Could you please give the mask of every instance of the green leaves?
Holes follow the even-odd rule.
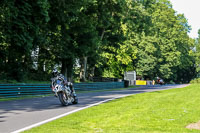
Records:
[[[34,43],[40,35],[40,28],[44,26],[45,25],[43,20],[47,21],[48,16],[47,9],[48,9],[47,5],[47,1],[38,0],[36,3],[29,1],[3,1],[2,8],[3,8],[3,12],[2,16],[6,19],[0,24],[4,26],[5,27],[2,27],[3,34],[5,38],[5,44],[8,44],[9,47],[5,47],[9,54],[7,56],[5,72],[12,78],[19,80],[23,79],[24,75],[26,75],[27,71],[27,67],[29,67],[29,62],[31,62],[32,63],[30,59],[31,51],[34,45]]]
[[[189,80],[185,77],[191,77],[195,75],[193,64],[196,60],[196,65],[199,65],[199,40],[195,45],[193,40],[186,34],[191,29],[183,14],[177,14],[168,0],[139,0],[135,1],[131,0],[81,0],[77,1],[71,0],[65,1],[55,0],[51,1],[47,0],[25,1],[16,0],[18,1],[3,1],[0,5],[0,51],[2,68],[8,76],[19,80],[23,74],[33,70],[32,66],[33,62],[31,55],[32,50],[39,49],[37,60],[38,66],[37,72],[46,73],[44,69],[44,64],[49,73],[56,63],[61,67],[62,73],[71,78],[74,73],[74,69],[76,69],[76,77],[83,67],[86,75],[95,76],[102,76],[110,75],[116,77],[122,78],[125,71],[136,71],[138,75],[151,79],[158,76],[167,80],[173,80],[179,82]],[[197,52],[193,53],[190,48],[196,46]],[[81,67],[77,67],[76,61],[80,61],[78,63]],[[189,73],[183,76],[182,72]],[[197,66],[197,71],[200,70]],[[15,76],[16,71],[18,76]]]
[[[195,61],[195,67],[199,77],[200,73],[200,28],[198,31],[198,37],[195,41],[195,44],[193,48],[194,53],[192,53],[195,58],[196,63]]]

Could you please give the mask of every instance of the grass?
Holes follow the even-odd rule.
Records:
[[[98,132],[111,133],[160,133],[196,133],[200,131],[187,129],[184,127],[191,123],[196,122],[200,120],[200,86],[195,84],[187,87],[156,92],[144,93],[131,96],[124,98],[119,99],[87,109],[80,111],[62,118],[24,132],[31,133],[41,133],[45,132],[52,133],[94,133]]]

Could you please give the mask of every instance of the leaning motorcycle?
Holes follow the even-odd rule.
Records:
[[[55,96],[59,98],[59,100],[63,106],[65,106],[69,104],[76,104],[78,103],[78,99],[75,93],[75,90],[72,92],[70,88],[71,87],[73,87],[73,84],[69,82],[66,84],[64,84],[64,81],[62,77],[58,77],[50,79],[52,80],[51,87],[53,92]]]

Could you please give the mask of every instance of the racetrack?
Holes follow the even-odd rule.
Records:
[[[118,98],[134,94],[161,90],[175,88],[179,88],[187,86],[186,84],[182,85],[166,85],[162,86],[158,85],[154,86],[143,86],[139,88],[138,88],[123,90],[108,91],[102,92],[94,92],[84,93],[78,94],[79,102],[79,104],[66,106],[61,106],[61,105],[58,99],[52,96],[48,97],[35,98],[31,99],[18,100],[14,101],[0,102],[0,133],[2,133],[19,132],[30,128],[50,121],[69,114],[89,107],[117,98]]]

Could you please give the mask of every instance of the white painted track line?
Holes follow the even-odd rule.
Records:
[[[112,100],[124,97],[131,95],[135,95],[133,94],[126,94],[128,95],[124,95],[116,97],[102,101],[97,103],[91,104],[85,107],[80,108],[66,113],[60,115],[46,120],[42,121],[38,123],[36,123],[34,124],[23,128],[12,132],[13,133],[18,133],[22,132],[26,130],[28,130],[32,128],[36,127],[49,122],[60,118],[68,115],[79,111],[82,110],[86,109],[90,107],[98,105]]]

